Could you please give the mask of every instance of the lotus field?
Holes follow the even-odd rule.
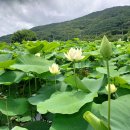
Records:
[[[25,41],[21,44],[17,43],[11,44],[1,43],[0,46],[0,130],[130,130],[130,42],[119,41],[113,42],[109,42],[105,35],[102,40],[93,42],[81,41],[76,38],[72,40],[64,41],[55,41],[51,42],[43,41]]]

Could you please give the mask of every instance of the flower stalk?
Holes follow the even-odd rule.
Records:
[[[35,92],[37,92],[37,78],[35,76]]]
[[[56,74],[54,75],[55,79],[55,92],[57,90],[56,87]]]
[[[103,57],[103,58],[106,62],[107,68],[107,72],[108,86],[108,130],[111,130],[110,117],[111,119],[111,93],[110,78],[109,63],[110,57],[111,59],[112,51],[112,46],[110,42],[108,40],[106,36],[104,36],[102,40],[101,45],[100,52]]]
[[[73,63],[73,70],[75,82],[75,86],[77,90],[77,85],[76,76],[76,72],[75,61]]]
[[[8,114],[8,104],[7,99],[5,99],[6,101],[5,100],[6,105],[6,109],[7,113],[6,118],[7,116],[7,123],[9,130],[10,128],[10,120]]]
[[[107,68],[107,72],[108,86],[108,130],[111,130],[110,127],[111,129],[110,125],[111,127],[110,123],[111,113],[111,94],[110,81],[110,77],[109,66],[109,62],[110,61],[106,60]]]
[[[73,72],[74,74],[75,86],[78,91],[77,87],[78,89],[77,85],[76,77],[76,73],[75,69],[76,71],[75,64],[75,63],[83,59],[84,59],[85,56],[82,55],[82,49],[80,48],[81,49],[75,48],[70,48],[70,50],[66,53],[64,53],[64,54],[68,61],[72,61],[73,65]]]

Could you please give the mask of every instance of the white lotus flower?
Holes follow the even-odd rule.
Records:
[[[36,53],[35,56],[40,57],[40,53]]]
[[[68,54],[64,53],[64,54],[66,58],[70,61],[77,61],[81,60],[86,56],[82,56],[82,49],[80,49],[70,48],[70,50],[66,53]]]
[[[53,74],[59,74],[60,72],[58,64],[54,63],[53,63],[51,67],[49,67],[49,71]]]
[[[121,45],[116,45],[117,48],[121,47]]]
[[[114,84],[110,84],[110,93],[113,93],[117,91],[117,89]],[[108,92],[108,84],[106,87],[106,91]]]

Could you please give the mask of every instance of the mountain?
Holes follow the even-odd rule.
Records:
[[[123,36],[128,33],[129,30],[130,32],[130,6],[120,6],[116,7],[110,8],[100,11],[94,12],[82,17],[69,21],[67,21],[59,23],[55,23],[47,25],[39,26],[30,29],[36,33],[39,40],[44,40],[44,39],[49,41],[56,40],[67,40],[76,37],[83,39],[81,40],[87,39],[89,40],[97,38],[95,39],[97,39],[101,37],[105,34],[109,37],[112,38],[119,38]],[[0,38],[0,41],[6,41],[6,36],[4,36]],[[8,35],[7,38],[8,41],[10,36],[10,35]]]

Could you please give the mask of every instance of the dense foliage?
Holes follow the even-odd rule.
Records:
[[[22,41],[35,41],[37,39],[36,35],[33,31],[24,29],[22,30],[20,30],[14,33],[11,37],[11,43],[13,43],[17,42],[22,43]]]
[[[76,39],[65,41],[55,41],[51,42],[43,41],[24,41],[23,44],[15,43],[9,45],[5,43],[0,44],[0,118],[0,130],[8,130],[15,127],[13,130],[93,130],[91,125],[95,127],[95,130],[108,130],[105,125],[107,121],[107,92],[105,88],[107,84],[107,75],[106,65],[99,51],[100,47],[101,41],[90,42],[82,41]],[[112,130],[130,130],[130,125],[129,120],[130,116],[129,112],[130,108],[130,79],[129,81],[130,73],[130,42],[117,41],[112,43],[113,54],[109,62],[110,66],[110,83],[116,85],[117,91],[111,94],[111,126]],[[98,122],[90,123],[90,124],[83,119],[83,116],[86,111],[90,111],[85,114],[84,118],[87,119],[86,114],[91,114],[90,112],[94,114],[93,118]],[[80,54],[71,55],[76,51],[73,49],[69,51],[72,46]],[[53,67],[58,67],[55,71]],[[82,48],[83,54],[81,52],[80,48]],[[99,127],[96,127],[98,123]]]
[[[90,41],[94,39],[101,39],[101,38],[105,33],[108,37],[109,36],[110,41],[114,41],[119,39],[120,38],[126,40],[127,40],[128,36],[128,31],[130,31],[130,6],[126,6],[122,7],[117,7],[106,9],[102,11],[95,12],[79,18],[73,20],[60,23],[56,23],[48,25],[40,26],[30,29],[36,33],[39,40],[49,40],[47,41],[60,40],[65,41],[72,38],[77,37],[81,39],[82,40],[86,40]],[[4,36],[0,38],[0,41],[3,41],[10,42],[9,35],[8,37]]]

